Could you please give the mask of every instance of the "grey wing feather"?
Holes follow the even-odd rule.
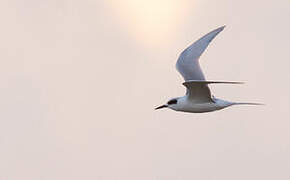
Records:
[[[186,82],[182,83],[186,88],[187,91],[186,92],[189,98],[199,102],[207,102],[212,101],[212,97],[208,84],[243,84],[243,82],[227,81],[212,81],[194,80],[190,80],[188,81],[184,81]]]
[[[212,81],[194,80],[188,80],[190,81],[186,81],[182,84],[187,88],[187,96],[191,99],[198,102],[208,102],[212,101],[212,97],[211,92],[208,86],[208,84],[243,84],[243,82],[224,81]]]
[[[190,81],[188,82],[184,82],[183,85],[187,88],[187,92],[186,93],[189,98],[190,99],[198,103],[209,102],[213,101],[212,100],[212,97],[211,92],[207,84],[209,83],[197,82]]]
[[[200,67],[199,60],[199,58],[208,46],[209,44],[216,36],[218,34],[223,30],[225,26],[224,26],[212,31],[201,38],[195,42],[183,51],[180,55],[177,61],[176,66],[177,69],[183,77],[185,81],[190,80],[205,80],[205,77]]]
[[[244,82],[228,81],[213,81],[197,80],[189,80],[187,81],[186,81],[182,84],[186,86],[186,85],[191,84],[244,84]]]

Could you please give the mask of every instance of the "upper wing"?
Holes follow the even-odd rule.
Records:
[[[199,58],[208,46],[209,44],[216,36],[218,34],[223,30],[225,26],[223,26],[207,34],[195,42],[183,51],[180,55],[177,61],[176,66],[177,69],[183,77],[185,81],[190,80],[205,80],[205,78],[199,64]]]

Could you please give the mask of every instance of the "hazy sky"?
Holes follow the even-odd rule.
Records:
[[[290,117],[289,113],[290,101],[290,34],[290,0],[267,1],[261,0],[221,0],[217,1],[205,0],[71,0],[0,0],[0,7],[0,148],[0,180],[152,180],[253,180],[290,179]],[[169,110],[153,111],[155,107],[174,97],[184,95],[183,80],[175,69],[175,62],[180,52],[199,37],[222,25],[227,25],[226,29],[215,39],[200,60],[208,80],[216,80],[245,81],[246,85],[212,85],[212,92],[218,97],[235,101],[246,101],[267,103],[264,107],[237,106],[213,113],[201,114],[180,113]]]

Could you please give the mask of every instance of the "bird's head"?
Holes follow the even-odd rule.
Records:
[[[164,108],[168,108],[173,109],[175,110],[177,106],[178,102],[178,99],[180,98],[172,98],[174,99],[170,99],[167,103],[156,108],[154,109],[156,110]]]

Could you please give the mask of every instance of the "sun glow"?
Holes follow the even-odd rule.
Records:
[[[119,20],[126,29],[128,29],[129,33],[133,35],[135,39],[147,44],[153,45],[157,45],[161,43],[168,42],[172,37],[172,35],[182,21],[185,15],[186,10],[186,5],[185,0],[127,0],[117,1],[111,0],[109,1],[117,14]]]

